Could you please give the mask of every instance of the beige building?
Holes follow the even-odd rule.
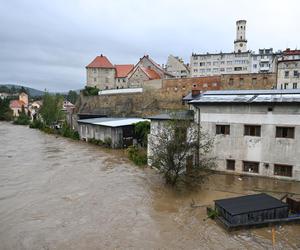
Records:
[[[10,107],[13,111],[13,116],[18,116],[22,109],[22,107],[24,107],[26,114],[28,111],[28,96],[25,92],[21,92],[19,95],[19,99],[17,100],[12,100],[10,103]]]
[[[188,66],[185,64],[184,64],[183,60],[178,57],[172,56],[174,55],[169,55],[166,66],[166,71],[170,73],[176,77],[177,78],[184,78],[189,77],[190,72]]]
[[[288,49],[284,51],[282,56],[278,58],[277,65],[277,89],[296,89],[300,88],[300,50],[292,50]]]
[[[87,76],[87,83],[86,85],[90,87],[96,87],[100,89],[108,89],[115,88],[115,80],[116,72],[115,65],[114,67],[105,55],[104,57],[101,53],[101,55],[96,57],[90,64],[86,66]]]
[[[140,58],[139,62],[135,65],[134,69],[129,73],[128,79],[128,83],[129,87],[136,87],[143,86],[145,81],[161,79],[171,78],[175,77],[170,73],[166,72],[162,67],[149,57],[149,55],[145,55],[144,57]]]

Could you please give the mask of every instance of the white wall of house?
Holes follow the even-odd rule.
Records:
[[[214,105],[200,106],[199,109],[192,107],[195,112],[195,121],[198,121],[198,117],[200,112],[201,128],[216,138],[215,139],[213,154],[217,159],[217,170],[233,173],[264,176],[292,180],[300,180],[300,156],[299,152],[300,144],[300,109],[299,105],[282,105],[278,106],[258,105],[254,106],[246,105],[229,105]],[[275,164],[292,166],[292,177],[281,176],[274,174],[274,168]],[[276,137],[276,127],[290,127],[294,128],[294,138],[280,138]],[[244,172],[243,167],[243,161],[259,162],[259,173]],[[245,125],[259,125],[261,129],[261,136],[256,136],[244,135]],[[216,134],[216,125],[230,125],[230,132],[228,135],[220,134]],[[235,170],[227,170],[227,160],[235,160]]]

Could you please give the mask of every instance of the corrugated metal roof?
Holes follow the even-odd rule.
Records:
[[[111,127],[118,127],[123,126],[132,125],[136,123],[144,121],[148,121],[147,119],[135,118],[93,118],[91,119],[86,119],[78,120],[78,123],[82,123],[95,125]]]
[[[223,208],[229,213],[232,215],[244,214],[247,213],[257,211],[272,209],[289,206],[287,204],[271,196],[264,193],[259,194],[249,195],[244,196],[225,199],[217,200],[215,200],[215,204]]]
[[[189,103],[194,104],[222,103],[300,103],[300,89],[293,89],[289,90],[232,90],[212,91],[208,91],[204,93],[199,97],[189,102]]]

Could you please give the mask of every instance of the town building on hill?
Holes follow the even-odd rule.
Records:
[[[116,71],[115,66],[111,63],[107,57],[101,54],[101,55],[96,57],[91,63],[86,66],[87,74],[87,86],[94,87],[96,87],[100,89],[105,89],[114,88],[115,86],[115,79]]]
[[[166,66],[166,71],[170,73],[176,77],[177,78],[184,78],[189,77],[190,73],[189,67],[183,61],[183,60],[178,57],[172,56],[174,55],[169,55]]]
[[[24,107],[26,114],[28,111],[28,96],[25,92],[21,92],[19,95],[19,99],[18,100],[14,100],[10,101],[10,107],[13,111],[13,116],[18,117],[20,112],[21,112],[22,108],[23,107]]]
[[[201,54],[193,53],[190,59],[191,76],[194,77],[227,74],[265,73],[275,72],[275,68],[273,65],[277,56],[280,55],[280,52],[274,53],[272,48],[270,49],[259,49],[259,53],[257,54],[247,49],[246,28],[246,20],[238,20],[236,23],[236,38],[234,41],[234,52],[224,53],[205,53]]]
[[[294,50],[286,49],[283,53],[281,57],[278,58],[277,65],[277,89],[296,89],[300,88],[300,50]]]
[[[133,64],[124,64],[122,65],[115,65],[116,73],[116,79],[115,77],[116,84],[116,88],[128,88],[128,77],[129,73],[133,70],[134,66]]]
[[[128,77],[128,82],[130,87],[139,87],[143,85],[145,81],[162,79],[175,78],[172,74],[168,72],[162,67],[147,55],[146,55],[142,57],[131,72]]]

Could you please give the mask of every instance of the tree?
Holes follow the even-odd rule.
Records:
[[[144,122],[140,122],[136,123],[134,127],[135,133],[137,137],[138,141],[141,145],[143,147],[147,147],[147,137],[150,132],[150,122],[146,121],[142,121]]]
[[[73,104],[75,104],[77,100],[78,96],[77,92],[72,90],[70,90],[67,95],[67,100]]]
[[[22,105],[21,112],[19,112],[19,116],[17,118],[14,122],[14,124],[21,125],[29,125],[30,123],[30,116],[29,118],[28,114],[26,114],[25,110],[24,105]]]
[[[1,99],[0,97],[0,120],[3,121],[10,121],[12,118],[13,114],[12,110],[11,110],[9,105],[10,103],[10,99],[8,98]]]
[[[43,104],[40,110],[40,114],[42,118],[42,119],[47,126],[50,126],[56,123],[62,119],[63,119],[63,113],[62,108],[63,102],[63,98],[60,94],[55,95],[51,95],[48,93],[46,91],[43,97]]]
[[[210,172],[206,171],[214,167],[214,159],[208,155],[211,150],[213,145],[213,140],[194,123],[186,119],[179,119],[174,117],[172,120],[166,122],[149,141],[149,160],[152,166],[156,166],[164,176],[166,183],[171,184],[172,186],[176,185],[179,181],[198,182],[204,179],[204,177]],[[194,158],[197,159],[199,158],[199,162],[192,164]]]

